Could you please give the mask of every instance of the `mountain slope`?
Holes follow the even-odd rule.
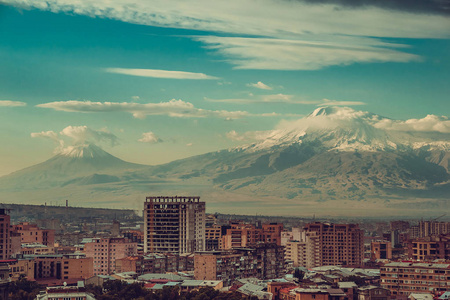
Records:
[[[0,188],[17,189],[30,189],[39,188],[58,187],[73,179],[98,173],[112,174],[129,170],[136,170],[147,166],[126,162],[106,152],[97,146],[92,144],[82,144],[84,145],[73,146],[69,147],[62,152],[44,162],[12,173],[1,178],[0,183]]]

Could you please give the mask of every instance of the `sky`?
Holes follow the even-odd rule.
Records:
[[[450,13],[448,1],[354,0],[331,1],[291,0],[168,1],[120,0],[0,0],[0,139],[0,176],[46,160],[73,143],[95,142],[113,155],[130,162],[153,165],[204,153],[237,146],[247,141],[242,138],[232,138],[249,132],[276,128],[280,123],[301,118],[323,105],[347,106],[357,110],[368,111],[397,120],[424,119],[429,114],[446,120],[450,112]]]

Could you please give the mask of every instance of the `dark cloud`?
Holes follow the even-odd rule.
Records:
[[[385,9],[394,10],[404,11],[408,12],[430,14],[437,14],[450,15],[450,0],[297,0],[300,1],[305,2],[313,4],[335,4],[340,6],[357,8],[372,7],[377,7]]]

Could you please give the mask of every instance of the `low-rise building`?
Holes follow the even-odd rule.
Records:
[[[77,300],[96,300],[93,294],[86,292],[85,288],[81,286],[59,286],[57,287],[47,287],[47,289],[36,296],[35,300],[70,300],[74,299]]]
[[[389,289],[384,288],[376,286],[363,286],[365,287],[360,287],[358,290],[358,300],[387,300],[391,299],[390,294],[391,296],[391,293]]]

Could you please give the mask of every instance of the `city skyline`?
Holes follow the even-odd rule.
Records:
[[[0,132],[4,145],[0,150],[0,176],[41,162],[77,143],[94,142],[121,159],[135,163],[156,165],[187,157],[237,146],[252,141],[249,132],[268,131],[305,116],[321,106],[350,106],[357,110],[368,111],[393,119],[422,125],[410,127],[415,131],[450,133],[448,97],[450,21],[446,10],[438,4],[421,4],[414,2],[404,7],[401,1],[384,2],[366,1],[362,6],[349,1],[312,3],[308,1],[271,1],[251,2],[233,1],[213,6],[206,2],[173,2],[170,7],[163,1],[150,4],[136,0],[129,5],[116,0],[91,2],[64,0],[42,1],[11,0],[0,3],[0,57],[2,64],[0,71]]]

